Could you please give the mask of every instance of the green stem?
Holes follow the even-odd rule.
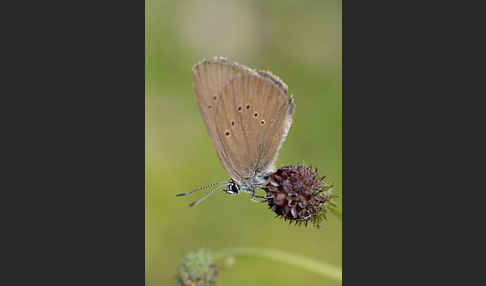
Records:
[[[342,282],[342,270],[334,266],[314,260],[309,258],[291,254],[277,250],[257,248],[230,248],[221,250],[214,254],[213,259],[217,260],[228,257],[240,255],[245,256],[253,256],[265,258],[299,267],[309,271],[320,275],[324,277],[330,278],[339,282]]]

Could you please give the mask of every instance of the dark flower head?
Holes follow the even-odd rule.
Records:
[[[210,254],[207,250],[202,249],[197,252],[191,252],[185,255],[181,260],[178,268],[178,272],[176,276],[177,281],[180,286],[207,286],[214,285],[216,277],[218,273],[217,269]]]
[[[329,207],[335,207],[333,200],[337,196],[332,193],[332,186],[324,181],[325,177],[318,174],[317,169],[304,166],[284,166],[268,176],[268,181],[264,188],[269,207],[275,212],[277,216],[294,223],[307,225],[310,223],[317,227],[326,219],[326,214]]]

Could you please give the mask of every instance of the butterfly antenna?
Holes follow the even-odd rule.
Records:
[[[224,184],[217,187],[218,188],[213,189],[210,191],[203,197],[198,200],[193,202],[189,204],[190,207],[194,206],[200,203],[210,196],[212,194],[217,190],[221,189],[221,188],[230,185],[228,184]]]
[[[191,191],[186,192],[182,193],[176,194],[177,197],[184,196],[185,196],[194,192],[207,189],[207,188],[212,187],[214,186],[222,183],[226,181],[220,181],[215,183],[209,184],[205,186],[200,187]]]

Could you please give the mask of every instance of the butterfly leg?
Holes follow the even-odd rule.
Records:
[[[266,199],[265,200],[269,198],[271,197],[267,197],[265,192],[264,194],[265,194],[264,196],[260,195],[256,195],[256,191],[253,192],[253,197],[256,198]]]
[[[265,199],[268,197],[258,195],[254,195],[255,198],[261,198]]]
[[[254,198],[250,197],[250,200],[257,203],[265,203],[268,201],[266,200],[258,200]]]
[[[263,196],[256,195],[254,191],[250,194],[250,200],[257,203],[266,203],[267,201],[265,197]],[[254,198],[262,198],[265,200],[258,200]]]

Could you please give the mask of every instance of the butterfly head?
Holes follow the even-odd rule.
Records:
[[[228,184],[226,189],[224,189],[225,192],[230,195],[235,195],[239,194],[240,190],[240,187],[238,183],[232,179],[231,178]]]

